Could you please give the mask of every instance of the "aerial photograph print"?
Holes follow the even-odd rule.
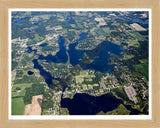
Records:
[[[149,33],[150,29],[149,25],[150,19],[149,21],[150,14],[148,10],[97,10],[54,10],[34,10],[30,9],[22,10],[14,9],[10,11],[10,62],[10,97],[10,115],[27,117],[32,115],[41,116],[47,116],[51,117],[56,115],[71,116],[73,115],[82,116],[94,115],[99,116],[121,115],[122,116],[126,115],[130,116],[135,115],[140,116],[149,115],[150,105],[149,99],[150,95],[150,82],[149,71],[150,52],[149,48],[150,44],[149,39]]]

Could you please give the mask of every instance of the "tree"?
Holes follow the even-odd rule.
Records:
[[[21,88],[20,87],[16,87],[16,90],[21,90]]]

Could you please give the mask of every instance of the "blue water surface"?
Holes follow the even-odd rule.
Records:
[[[88,55],[90,55],[90,53],[94,53],[98,46],[95,49],[91,50],[78,50],[75,48],[79,41],[84,39],[87,38],[88,32],[84,32],[79,35],[79,39],[77,39],[75,43],[69,45],[69,50],[66,50],[65,44],[65,40],[63,36],[60,36],[59,39],[59,47],[60,49],[55,56],[51,55],[52,54],[45,56],[41,55],[40,54],[38,59],[33,60],[34,65],[34,69],[35,68],[40,70],[40,74],[45,78],[45,80],[49,87],[54,86],[52,82],[53,78],[54,79],[56,78],[52,77],[50,73],[44,70],[42,66],[40,64],[39,66],[38,60],[44,60],[49,63],[51,62],[58,63],[67,63],[68,59],[68,57],[67,52],[68,52],[70,59],[70,64],[72,64],[74,66],[80,63],[82,63],[81,62],[83,58],[82,58],[85,52]],[[99,50],[98,54],[97,54],[92,57],[93,61],[94,62],[88,63],[84,68],[83,66],[83,70],[88,69],[93,69],[93,70],[106,73],[106,72],[110,72],[109,73],[113,71],[115,65],[111,65],[110,63],[109,56],[111,56],[107,53],[110,52],[120,57],[122,57],[121,51],[122,52],[124,52],[124,50],[122,46],[112,43],[104,41],[103,41],[99,44],[103,46],[103,49],[101,50],[97,49]],[[32,52],[33,51],[31,47],[28,47],[28,53]],[[44,44],[42,47],[47,44],[44,43]],[[66,86],[65,84],[64,86]],[[36,54],[36,51],[35,52]]]
[[[133,21],[138,23],[147,24],[150,22],[147,20],[135,19]]]
[[[122,100],[116,98],[112,93],[108,93],[100,96],[93,96],[83,93],[76,93],[73,98],[74,99],[66,98],[61,98],[61,107],[68,108],[70,116],[71,115],[94,115],[101,111],[103,111],[105,113],[109,111],[111,111],[115,109],[121,104],[123,104],[126,108],[127,109],[131,111],[130,115],[136,115],[141,113],[141,112],[135,109],[134,109],[129,105],[125,105]]]
[[[41,44],[38,46],[43,47],[49,45],[46,43],[42,43],[44,44]]]
[[[33,75],[34,73],[35,72],[29,71],[28,70],[28,75]]]
[[[72,24],[76,22],[72,19],[68,17],[65,19],[67,23]]]
[[[12,21],[13,24],[18,23],[22,23],[20,22],[24,21],[24,19],[14,19],[13,23]]]

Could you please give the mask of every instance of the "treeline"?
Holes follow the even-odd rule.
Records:
[[[126,101],[132,103],[132,101],[130,101],[126,93],[125,92],[124,88],[122,87],[118,87],[120,88],[115,88],[110,91],[113,92],[119,97],[120,97]]]
[[[15,84],[28,83],[36,83],[40,81],[40,79],[38,79],[34,76],[33,75],[31,76],[24,75],[23,77],[22,76],[22,73],[18,73],[18,76],[16,76],[16,78],[19,77],[22,77],[22,78],[23,79],[16,79],[14,83]]]
[[[27,104],[31,104],[32,102],[32,98],[33,96],[42,94],[43,96],[44,92],[44,85],[40,84],[33,84],[32,87],[27,88],[25,89],[26,91],[25,96],[23,98],[25,106]]]
[[[22,22],[18,23],[13,23],[13,22],[15,19],[13,17],[12,22],[12,39],[16,38],[21,37],[21,39],[28,38],[33,39],[33,35],[28,32],[28,30],[24,30],[24,28],[29,28],[33,25],[29,22],[29,17],[25,17],[27,18],[24,18]]]
[[[18,62],[14,61],[12,61],[12,71],[18,66]]]
[[[71,42],[73,40],[76,35],[77,34],[73,31],[68,31],[70,32],[67,32],[66,38],[68,38]]]
[[[127,65],[131,72],[138,72],[146,77],[147,81],[148,79],[148,71],[147,73],[148,68],[148,64],[149,50],[149,46],[148,41],[139,41],[140,45],[140,47],[135,47],[137,48],[132,47],[130,48],[126,51],[128,55],[133,54],[134,56],[134,58],[126,60],[123,60],[123,65]],[[139,70],[139,72],[136,67],[138,67],[133,65],[141,65],[141,64],[139,60],[142,60],[140,59],[145,59],[147,60],[147,64],[146,62],[145,65],[143,63],[142,65],[141,67],[143,68],[140,69],[144,71],[142,71]],[[142,67],[142,66],[144,65],[144,67]]]
[[[48,110],[49,108],[53,108],[53,100],[51,98],[50,100],[44,101],[43,100],[42,109],[44,110]]]
[[[22,77],[23,73],[23,71],[21,70],[16,70],[16,78],[21,77]]]
[[[35,33],[38,33],[39,36],[45,38],[45,35],[48,34],[48,33],[45,27],[46,27],[43,22],[38,25],[36,29],[33,30],[35,31],[28,30],[23,28],[29,28],[35,26],[34,24],[30,24],[32,23],[30,22],[28,17],[27,17],[25,18],[24,18],[22,22],[18,23],[13,23],[14,19],[12,19],[12,39],[16,38],[21,37],[21,39],[29,38],[30,39],[34,39],[35,37]]]
[[[95,83],[99,83],[101,79],[104,75],[104,73],[98,72],[96,72],[95,75],[94,81]]]
[[[46,92],[45,90],[43,97],[43,101],[42,108],[43,112],[44,110],[48,110],[48,109],[53,107],[53,103],[54,103],[52,98],[54,94],[53,95],[53,90],[49,88],[50,89]]]
[[[44,46],[46,47],[42,47],[42,52],[52,51],[56,51],[57,48],[54,46]]]
[[[125,79],[121,79],[122,72],[120,71],[116,71],[116,70],[113,72],[117,79],[120,84],[123,84],[124,80]],[[120,70],[120,69],[119,68],[119,70]]]

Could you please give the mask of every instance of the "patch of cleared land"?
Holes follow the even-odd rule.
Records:
[[[77,85],[78,83],[82,83],[84,80],[83,76],[76,76],[76,81]]]
[[[128,44],[128,46],[139,47],[140,46],[139,42],[135,41],[136,40],[131,40]]]
[[[93,89],[93,85],[89,84],[88,83],[88,87],[91,91]]]
[[[75,11],[75,14],[77,15],[81,14],[77,11]]]
[[[110,34],[112,31],[109,27],[106,27],[102,28],[105,33],[105,34],[110,35]]]
[[[106,23],[104,19],[102,18],[95,18],[95,21],[99,22],[98,26],[102,26],[106,25]]]
[[[94,74],[90,75],[88,74],[88,72],[85,71],[82,71],[80,72],[80,75],[74,77],[76,78],[76,83],[78,84],[78,83],[82,83],[84,81],[84,77],[88,78],[89,81],[91,79],[92,80],[91,78],[96,76]],[[90,79],[89,78],[90,78]]]
[[[125,60],[131,59],[135,56],[131,54],[132,55],[129,55],[125,54],[123,58]]]
[[[25,110],[24,115],[41,115],[42,108],[40,107],[42,107],[42,103],[43,95],[36,95],[38,96],[33,96],[32,99],[32,104],[29,104],[25,106]]]
[[[138,61],[140,61],[140,63],[148,63],[148,60],[146,59],[142,59]]]
[[[138,31],[146,31],[146,29],[139,25],[140,24],[134,23],[130,25],[131,27]]]
[[[135,104],[139,102],[138,101],[136,97],[137,94],[134,88],[132,87],[134,86],[128,86],[130,87],[124,86],[124,89],[127,95],[130,100],[134,101]]]
[[[86,84],[83,84],[82,86],[83,90],[87,90],[88,89]]]

